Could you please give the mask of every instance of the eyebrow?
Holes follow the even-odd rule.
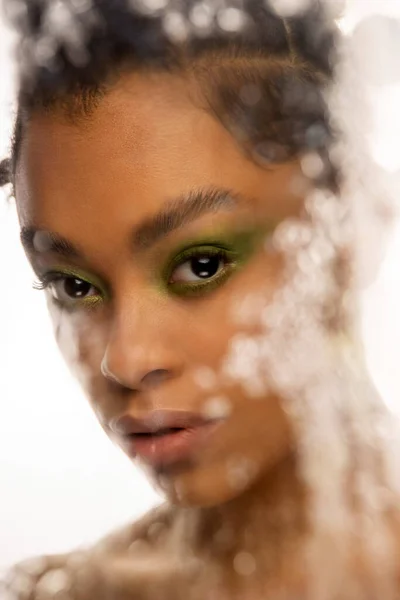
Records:
[[[196,190],[171,202],[157,214],[147,219],[136,228],[133,234],[133,240],[134,248],[138,250],[148,248],[173,231],[176,230],[210,212],[219,212],[225,210],[232,210],[237,203],[237,195],[227,189],[209,188]]]
[[[82,253],[77,248],[66,239],[56,233],[48,231],[42,230],[40,228],[32,227],[22,227],[20,234],[20,239],[23,246],[29,254],[40,254],[45,252],[45,250],[41,251],[36,247],[35,238],[37,234],[44,234],[46,242],[46,252],[52,252],[64,257],[71,258],[82,258]]]
[[[213,188],[206,188],[192,191],[181,197],[169,202],[161,211],[146,219],[133,229],[132,238],[134,250],[143,250],[147,249],[172,232],[208,213],[214,213],[226,210],[230,212],[237,204],[238,195],[229,189]],[[45,251],[54,253],[67,258],[83,258],[83,253],[69,241],[56,233],[30,226],[21,228],[20,237],[21,243],[29,254],[41,254],[35,242],[36,235],[42,233],[45,237]]]

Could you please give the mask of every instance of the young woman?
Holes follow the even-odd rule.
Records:
[[[324,208],[340,207],[337,172],[328,158],[333,134],[323,96],[333,72],[335,28],[324,19],[321,6],[312,4],[298,16],[282,19],[264,2],[178,4],[112,1],[50,3],[29,0],[13,15],[24,36],[20,46],[21,84],[12,158],[2,163],[2,184],[12,183],[21,227],[21,239],[41,289],[45,289],[59,345],[82,384],[104,432],[144,469],[165,494],[168,502],[137,523],[83,551],[35,560],[16,567],[4,588],[17,600],[195,599],[388,598],[389,561],[379,563],[379,587],[368,569],[363,540],[344,518],[344,502],[363,515],[359,497],[341,498],[332,482],[351,482],[352,470],[344,475],[337,423],[337,399],[352,402],[345,376],[348,341],[347,271],[342,242],[323,229]],[[332,444],[331,459],[315,471],[304,466],[311,456],[316,464]],[[300,435],[307,410],[313,409],[306,424],[316,434],[311,445]],[[328,482],[317,504],[311,488],[321,481]],[[309,200],[315,190],[321,192],[313,205]],[[317,536],[312,520],[324,526]]]

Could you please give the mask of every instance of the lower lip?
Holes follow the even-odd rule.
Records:
[[[132,457],[137,457],[154,467],[160,467],[174,464],[186,460],[195,454],[207,440],[210,435],[216,430],[221,422],[213,422],[182,430],[177,432],[159,436],[137,437],[132,436],[128,440],[127,446],[128,452]]]

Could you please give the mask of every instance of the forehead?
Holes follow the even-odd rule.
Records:
[[[68,122],[60,113],[35,113],[27,124],[23,138],[16,180],[17,204],[22,225],[33,221],[40,227],[61,231],[68,237],[79,226],[88,222],[99,231],[107,229],[111,222],[135,222],[160,209],[164,203],[196,189],[211,186],[230,189],[267,206],[271,216],[284,216],[293,212],[300,202],[292,184],[300,175],[296,163],[275,167],[269,171],[258,166],[246,157],[236,141],[199,101],[192,86],[181,77],[169,75],[134,75],[126,76],[106,95],[90,117],[75,123]]]

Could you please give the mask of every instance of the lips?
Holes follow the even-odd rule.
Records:
[[[116,421],[112,428],[122,440],[122,444],[130,457],[138,457],[154,468],[164,467],[193,458],[196,453],[203,447],[209,437],[220,424],[222,420],[215,420],[205,419],[198,414],[181,411],[153,411],[141,419],[136,419],[127,414]]]

